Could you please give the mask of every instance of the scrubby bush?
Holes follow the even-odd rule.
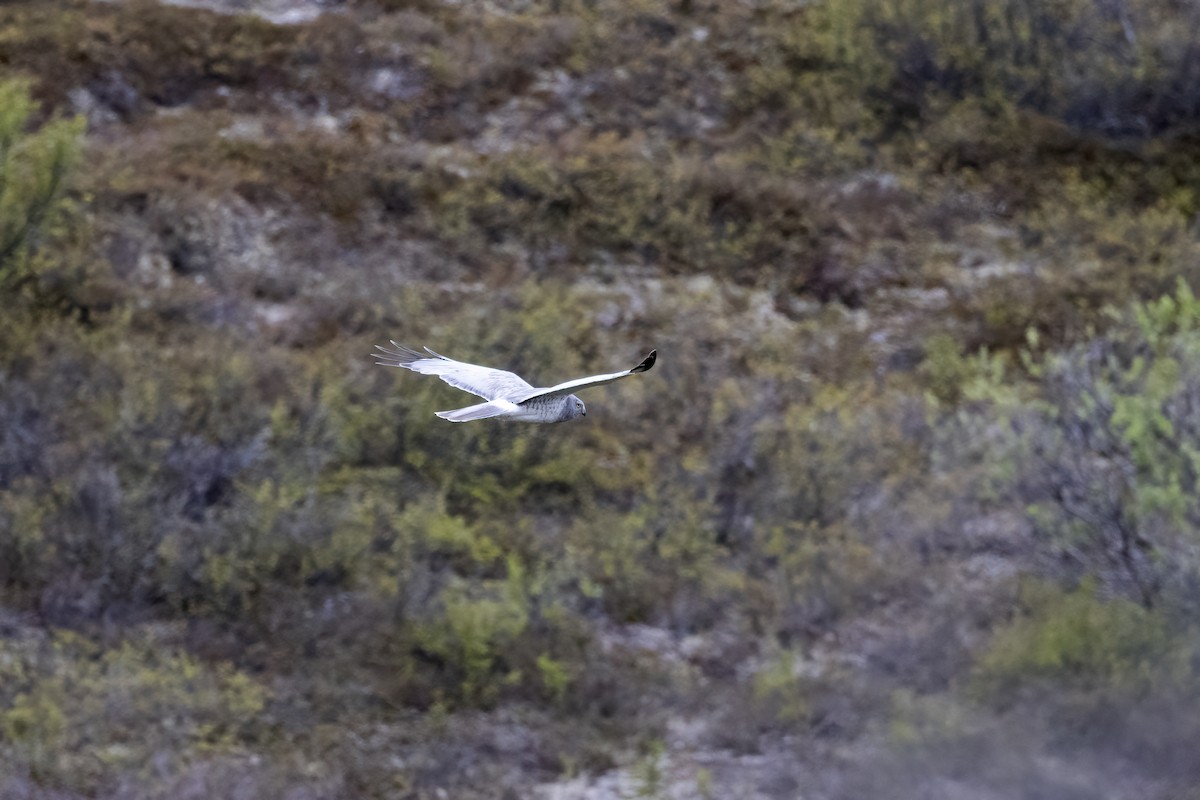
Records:
[[[206,664],[176,650],[169,642],[148,635],[103,648],[83,637],[63,632],[47,638],[6,639],[0,659],[0,752],[6,765],[5,780],[27,774],[42,784],[70,791],[88,791],[97,786],[113,787],[121,777],[152,759],[175,764],[188,753],[218,753],[242,746],[259,733],[256,720],[271,697],[268,689],[228,664]]]
[[[941,96],[1003,97],[1015,104],[1057,116],[1073,126],[1110,135],[1145,136],[1194,122],[1199,109],[1183,88],[1195,72],[1197,53],[1181,36],[1194,20],[1167,2],[1105,3],[1086,0],[1037,6],[1011,0],[930,3],[892,0],[880,3],[862,2],[830,3],[819,6],[817,25],[827,31],[827,49],[822,55],[847,69],[849,79],[860,83],[880,109],[885,109],[896,124],[928,113]]]
[[[1083,696],[1096,690],[1121,694],[1131,700],[1168,680],[1183,680],[1190,674],[1185,640],[1173,639],[1164,618],[1131,601],[1120,598],[1105,600],[1097,596],[1095,584],[1087,583],[1067,594],[1047,586],[1029,585],[1024,600],[1030,612],[997,633],[976,666],[973,679],[976,691],[994,702],[1009,702],[1021,686],[1051,686],[1056,692],[1073,692]]]
[[[64,197],[68,174],[80,157],[83,119],[50,120],[36,130],[29,131],[35,106],[26,81],[9,79],[0,84],[0,290],[11,295],[40,292],[44,275],[51,270],[41,251],[47,238],[62,234],[64,215],[71,203]]]
[[[1200,565],[1191,557],[1199,511],[1191,499],[1195,494],[1197,437],[1189,410],[1197,387],[1193,368],[1200,307],[1187,285],[1181,282],[1175,293],[1134,306],[1108,335],[1035,364],[1046,390],[1043,414],[1027,421],[1028,470],[1022,483],[1038,530],[1050,536],[1075,570],[1099,570],[1150,607],[1167,591],[1179,591],[1191,583]]]

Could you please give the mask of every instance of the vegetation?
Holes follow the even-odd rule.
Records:
[[[748,784],[780,797],[1003,796],[1186,797],[1195,792],[1200,431],[1200,326],[1195,12],[1165,0],[1031,4],[1010,0],[775,3],[624,2],[451,4],[357,0],[298,24],[147,1],[22,0],[0,10],[0,335],[0,795],[22,797],[304,796],[389,798],[571,796],[738,796]],[[432,415],[458,399],[442,384],[375,368],[365,354],[390,337],[547,381],[616,366],[655,345],[663,358],[647,377],[597,390],[588,419],[563,426],[446,425]]]
[[[44,258],[40,258],[45,240],[58,234],[64,216],[69,210],[69,203],[63,199],[63,183],[67,173],[79,156],[79,139],[83,131],[82,120],[60,120],[48,123],[32,134],[25,130],[33,110],[33,102],[23,81],[11,80],[0,84],[0,290],[13,294],[42,289],[51,269]]]

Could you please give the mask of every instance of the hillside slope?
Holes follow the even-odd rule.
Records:
[[[25,0],[0,6],[0,420],[0,797],[773,798],[1186,797],[1197,790],[1200,426],[1200,280],[1195,13],[1167,1],[1033,5],[1010,0],[841,2],[203,2]],[[371,346],[389,339],[512,370],[539,384],[624,368],[657,347],[653,372],[587,393],[588,417],[560,426],[448,425],[432,415],[463,398],[437,381],[372,365]]]

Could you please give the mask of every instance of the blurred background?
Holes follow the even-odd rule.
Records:
[[[0,9],[0,798],[484,798],[611,799],[1200,798],[1200,498],[1200,247],[1200,5],[1180,0],[592,0],[457,2],[433,0],[11,0]],[[590,392],[588,417],[563,426],[448,425],[432,415],[465,397],[436,380],[373,366],[371,345],[391,339],[515,371],[539,385],[628,367],[655,347],[660,361],[651,373]]]

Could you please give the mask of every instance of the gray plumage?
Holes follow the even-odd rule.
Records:
[[[486,402],[454,410],[435,412],[438,417],[454,422],[461,422],[496,417],[539,423],[563,422],[586,414],[586,405],[571,391],[604,384],[650,369],[656,361],[656,350],[652,350],[644,360],[629,370],[577,379],[546,388],[536,388],[512,372],[456,361],[440,355],[426,347],[424,354],[391,341],[394,350],[376,344],[378,352],[373,354],[379,365],[404,368],[422,374],[436,375],[452,386],[482,397]]]

